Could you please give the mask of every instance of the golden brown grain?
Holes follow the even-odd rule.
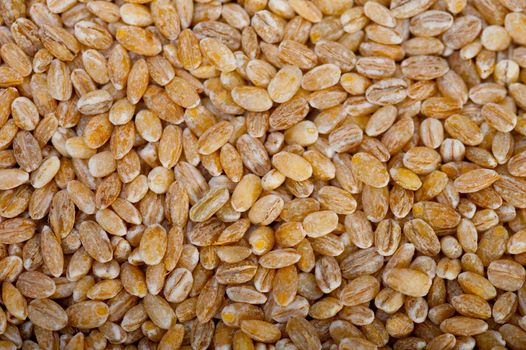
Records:
[[[3,307],[0,311],[0,347],[8,349],[273,349],[338,350],[365,349],[525,349],[526,210],[526,6],[522,0],[354,0],[218,0],[42,1],[0,0],[0,275]]]

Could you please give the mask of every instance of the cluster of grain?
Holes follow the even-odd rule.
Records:
[[[0,1],[0,350],[166,350],[170,349],[267,350],[526,350],[526,36],[526,0],[15,0]]]

